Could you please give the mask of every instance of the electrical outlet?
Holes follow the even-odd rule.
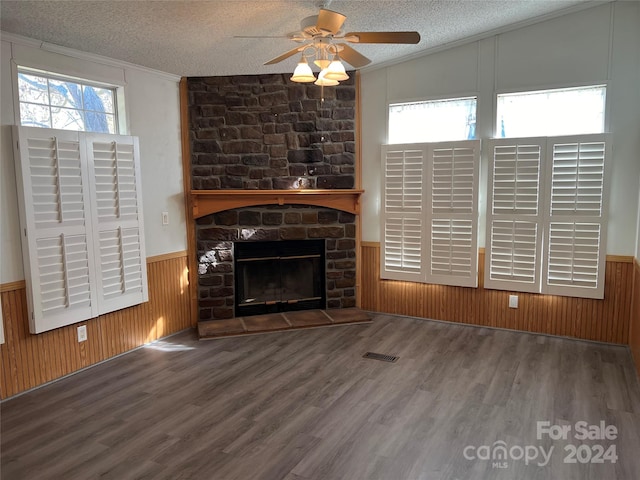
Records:
[[[86,325],[82,325],[82,326],[77,327],[77,331],[78,343],[83,342],[87,340],[87,330]]]
[[[168,212],[162,212],[162,225],[168,225],[169,223],[169,216]]]
[[[518,308],[518,296],[516,295],[509,295],[509,308]]]

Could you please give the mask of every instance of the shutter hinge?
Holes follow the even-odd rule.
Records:
[[[35,319],[35,315],[33,311],[31,313],[31,318],[33,322]]]
[[[27,232],[26,228],[24,228],[24,232],[25,238],[27,236]]]
[[[21,150],[19,148],[19,141],[16,141],[16,146],[17,150]]]

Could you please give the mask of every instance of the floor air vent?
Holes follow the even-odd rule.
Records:
[[[371,352],[368,352],[363,355],[363,358],[367,358],[377,360],[393,363],[397,361],[399,357],[397,356],[390,355]]]

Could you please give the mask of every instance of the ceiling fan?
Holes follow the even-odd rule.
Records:
[[[301,22],[301,30],[287,36],[292,40],[302,44],[268,61],[263,65],[273,65],[297,54],[301,54],[301,59],[291,79],[297,82],[314,82],[319,85],[337,85],[339,81],[345,80],[349,78],[340,59],[345,61],[355,68],[366,66],[372,61],[346,43],[359,44],[417,44],[420,40],[420,34],[415,31],[377,32],[352,32],[344,33],[341,29],[346,19],[345,15],[322,8],[317,15],[306,17]],[[321,71],[317,79],[313,73],[306,58],[313,58],[313,63],[320,67]]]

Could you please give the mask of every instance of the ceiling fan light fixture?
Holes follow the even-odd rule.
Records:
[[[295,69],[293,74],[290,78],[291,81],[301,83],[306,83],[315,82],[316,78],[306,60],[303,56]]]
[[[319,58],[314,61],[314,64],[318,66],[321,70],[323,70],[327,69],[331,62],[327,59]]]
[[[339,84],[340,83],[336,80],[326,78],[326,75],[328,71],[329,70],[325,69],[320,72],[320,73],[317,80],[315,81],[315,85],[324,86],[335,86]]]
[[[336,54],[333,60],[326,69],[325,73],[324,78],[330,80],[341,81],[348,80],[349,78],[344,66]]]

